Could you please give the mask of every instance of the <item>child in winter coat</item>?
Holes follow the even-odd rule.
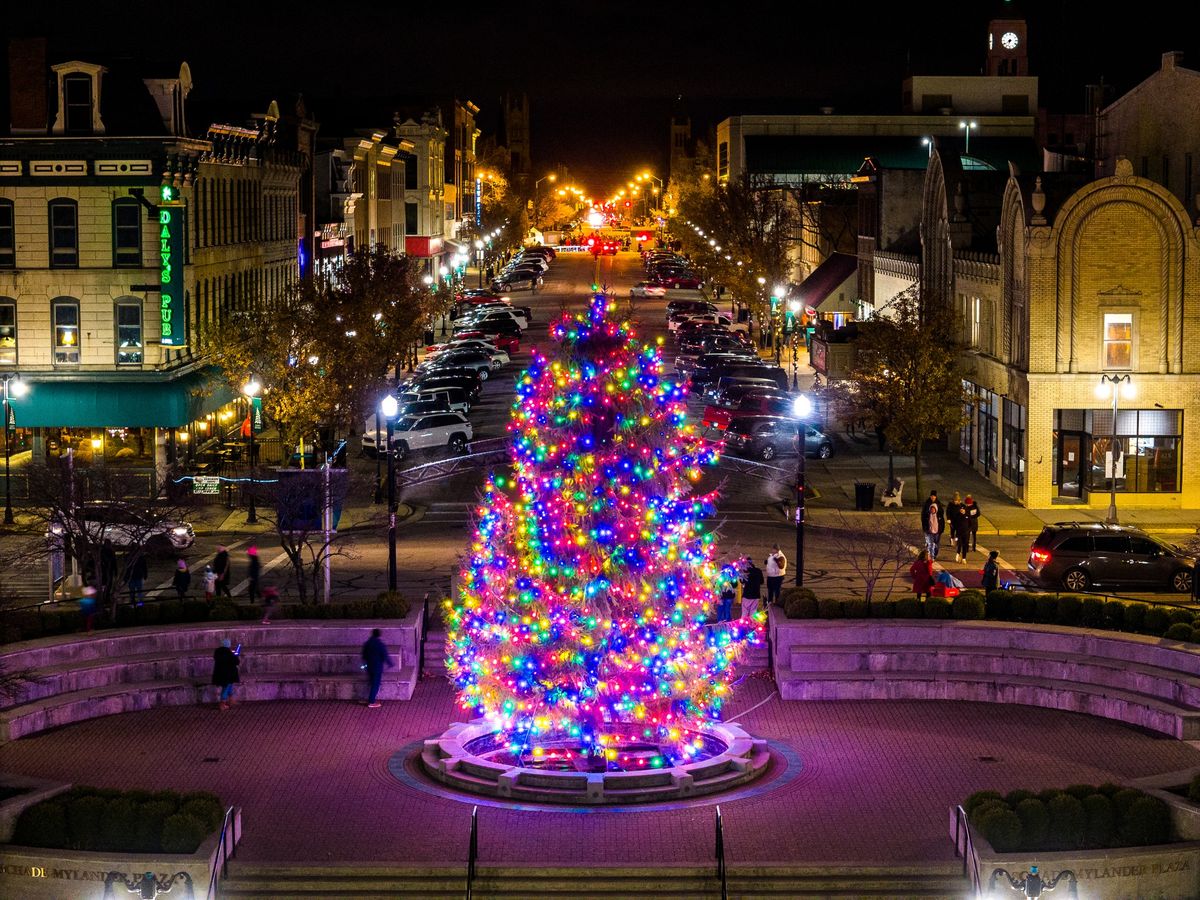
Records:
[[[186,560],[180,559],[177,563],[177,568],[172,581],[173,586],[177,593],[178,598],[182,600],[185,596],[190,586],[191,577]]]
[[[910,568],[910,573],[913,583],[913,589],[918,599],[929,598],[934,579],[933,565],[927,550],[922,550]]]
[[[212,605],[216,591],[217,579],[217,575],[210,566],[206,564],[203,575],[203,581],[205,597],[206,602]]]

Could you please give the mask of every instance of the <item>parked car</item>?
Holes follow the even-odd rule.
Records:
[[[397,399],[401,407],[423,402],[435,401],[440,403],[444,403],[449,411],[468,413],[472,405],[470,393],[461,387],[432,384],[414,384],[397,394]]]
[[[493,360],[489,354],[476,350],[467,349],[446,352],[423,362],[415,370],[420,373],[430,372],[431,373],[453,368],[472,369],[477,373],[481,381],[485,381],[490,378],[492,372],[499,369],[499,363]]]
[[[482,339],[491,343],[511,356],[515,355],[520,349],[520,328],[514,323],[511,329],[500,328],[494,326],[484,329],[468,327],[461,330],[455,329],[453,333],[453,340],[474,339]]]
[[[438,358],[443,354],[450,351],[469,349],[488,354],[500,367],[508,364],[511,360],[509,354],[492,343],[483,339],[473,339],[456,340],[445,343],[426,346],[427,358]]]
[[[670,299],[666,306],[666,315],[668,319],[673,315],[679,313],[717,313],[717,307],[706,300],[698,299]]]
[[[682,313],[673,315],[668,319],[668,327],[670,331],[675,332],[686,322],[714,324],[727,329],[732,323],[730,316],[714,313]]]
[[[452,325],[457,329],[473,325],[480,326],[493,323],[499,323],[510,321],[523,331],[528,327],[528,323],[523,313],[507,308],[487,308],[455,320]]]
[[[427,396],[430,398],[400,404],[398,408],[398,418],[409,417],[421,417],[434,414],[451,412],[447,396],[449,391],[441,391]],[[387,424],[374,414],[366,419],[362,436],[362,451],[369,456],[375,456],[383,442]],[[463,404],[465,412],[469,404]]]
[[[731,452],[737,455],[769,461],[784,453],[797,453],[797,422],[792,418],[771,416],[753,416],[733,419],[724,431],[724,439]],[[807,425],[806,430],[806,456],[826,459],[833,455],[833,445],[831,439],[813,425]]]
[[[140,509],[133,505],[114,501],[92,501],[81,506],[71,517],[59,516],[50,520],[49,535],[54,538],[61,538],[69,531],[85,530],[89,544],[98,546],[108,539],[116,548],[128,548],[142,546],[152,551],[175,551],[190,548],[196,539],[191,523],[157,519],[147,510]]]
[[[1044,587],[1085,592],[1094,587],[1125,587],[1151,591],[1164,589],[1184,593],[1191,592],[1196,560],[1176,547],[1158,540],[1133,527],[1095,523],[1063,522],[1045,526],[1031,546],[1026,568],[1033,580]]]
[[[406,382],[400,385],[401,391],[408,391],[422,387],[439,388],[458,388],[463,390],[473,407],[479,400],[481,393],[481,383],[476,374],[471,370],[445,369],[431,372],[416,373]],[[456,374],[464,371],[469,374]]]
[[[663,297],[666,293],[666,286],[662,283],[651,281],[647,281],[636,284],[630,291],[631,298],[640,299],[646,299]]]
[[[532,273],[514,274],[505,275],[493,282],[493,288],[503,293],[507,293],[516,290],[535,290],[542,285],[542,277]]]
[[[425,450],[445,446],[456,452],[463,452],[473,436],[472,424],[460,413],[449,412],[422,416],[408,416],[399,418],[393,426],[392,447],[396,456],[402,458],[412,451]]]

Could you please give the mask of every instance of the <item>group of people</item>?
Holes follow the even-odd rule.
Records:
[[[367,698],[365,702],[368,708],[381,708],[378,697],[385,668],[393,668],[395,664],[388,651],[379,628],[375,628],[361,647],[361,669],[365,672],[367,681]],[[228,710],[236,701],[233,696],[234,686],[240,682],[241,644],[233,648],[231,639],[225,638],[213,652],[213,663],[212,684],[220,688],[218,705],[221,711]]]
[[[731,621],[733,608],[740,586],[741,600],[741,616],[750,617],[757,613],[762,597],[762,587],[767,586],[767,604],[778,604],[788,561],[776,543],[764,561],[765,572],[748,556],[735,561],[717,605],[716,622]]]
[[[205,566],[201,576],[205,599],[210,605],[223,596],[232,600],[231,586],[232,580],[232,562],[228,548],[224,546],[219,546],[213,561]],[[263,593],[260,586],[261,572],[261,563],[256,545],[252,544],[246,548],[247,560],[247,599],[252,603],[257,601]],[[172,583],[178,597],[183,600],[191,586],[192,575],[186,560],[181,557],[177,563],[176,570]]]
[[[968,553],[976,549],[976,541],[979,524],[980,508],[969,492],[964,499],[959,492],[954,492],[953,499],[943,506],[939,500],[937,491],[931,491],[921,510],[921,524],[928,554],[933,561],[938,558],[942,536],[948,525],[952,542],[955,548],[955,562],[966,561]]]

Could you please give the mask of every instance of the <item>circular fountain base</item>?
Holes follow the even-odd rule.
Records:
[[[515,754],[506,739],[481,720],[455,724],[437,738],[426,740],[421,755],[421,765],[432,778],[463,791],[516,800],[577,805],[598,805],[669,801],[717,793],[750,782],[765,771],[771,758],[765,740],[751,738],[737,725],[711,724],[684,737],[698,750],[694,758],[673,762],[671,753],[633,731],[618,736],[606,757],[584,755],[570,739],[545,742],[537,754]]]

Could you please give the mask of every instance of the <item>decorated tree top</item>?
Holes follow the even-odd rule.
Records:
[[[519,380],[510,423],[512,474],[492,474],[479,507],[476,534],[462,573],[458,602],[449,609],[448,662],[463,707],[491,720],[519,752],[537,758],[553,740],[573,739],[586,751],[614,755],[616,734],[636,735],[691,755],[695,731],[704,721],[717,719],[726,700],[735,653],[759,623],[742,621],[721,629],[707,628],[721,584],[731,576],[714,563],[714,538],[701,521],[714,512],[713,494],[693,494],[693,484],[718,457],[686,421],[686,387],[666,377],[659,347],[638,342],[628,324],[614,321],[607,296],[600,294],[585,315],[564,317],[550,328],[560,350],[552,359],[538,354]],[[672,753],[653,764],[670,764]]]

